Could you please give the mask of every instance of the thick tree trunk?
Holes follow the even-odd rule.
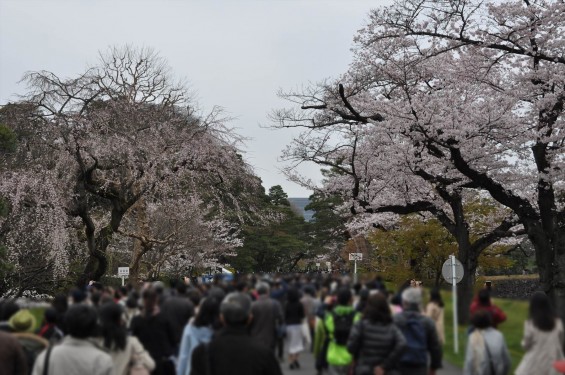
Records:
[[[476,266],[476,262],[469,258],[467,259],[459,259],[464,265],[465,273],[461,282],[457,286],[457,293],[458,323],[461,325],[465,325],[469,323],[470,317],[470,307],[474,294],[475,278]]]

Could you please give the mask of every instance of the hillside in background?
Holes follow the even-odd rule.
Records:
[[[309,222],[312,221],[313,216],[314,212],[309,210],[305,210],[305,208],[310,202],[309,198],[288,198],[289,203],[290,202],[291,206],[295,211],[303,216],[305,220]]]

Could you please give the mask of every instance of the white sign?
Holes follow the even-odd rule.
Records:
[[[129,276],[129,267],[118,267],[118,276],[122,277]]]
[[[442,267],[442,275],[445,280],[450,284],[452,284],[454,279],[453,275],[452,264],[451,259],[447,259],[444,263]],[[455,282],[458,283],[462,280],[464,273],[464,267],[460,261],[453,257],[455,264]]]
[[[316,263],[316,266],[319,267],[320,267],[320,263]]]
[[[349,256],[349,260],[352,261],[361,261],[363,256],[363,254],[361,253],[350,253]]]

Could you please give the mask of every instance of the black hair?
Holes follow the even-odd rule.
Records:
[[[52,307],[48,307],[44,312],[44,320],[46,323],[53,324],[57,323],[58,318],[58,314],[56,310]]]
[[[338,290],[337,295],[337,304],[340,305],[349,305],[350,301],[351,301],[352,295],[351,290],[347,287],[342,287]]]
[[[8,300],[3,303],[0,310],[0,321],[5,321],[9,320],[11,316],[18,312],[20,308],[16,303],[16,302],[12,300]]]
[[[94,307],[83,304],[75,304],[69,308],[65,315],[65,323],[67,331],[72,337],[84,339],[97,336],[98,330],[98,326],[97,322],[98,318],[97,312]]]
[[[444,303],[441,296],[439,288],[435,287],[430,291],[430,302],[433,302],[437,304],[438,306],[443,307],[444,307]]]
[[[201,303],[200,307],[194,321],[194,326],[201,327],[212,326],[213,329],[217,329],[220,325],[219,323],[220,301],[213,297],[209,297],[204,299]]]
[[[490,298],[490,292],[486,289],[481,289],[478,294],[478,301],[481,306],[489,306],[491,305]]]
[[[109,302],[102,305],[99,310],[101,326],[101,336],[103,337],[104,347],[111,350],[116,349],[121,350],[125,349],[127,340],[127,331],[125,326],[122,322],[122,318],[123,310],[121,306],[113,302]]]
[[[197,289],[196,288],[192,288],[188,290],[187,295],[189,299],[194,305],[194,306],[198,306],[200,304],[202,296],[201,292]]]
[[[369,295],[363,313],[364,318],[368,319],[373,323],[380,323],[389,324],[393,322],[391,311],[385,296],[379,293]]]
[[[54,298],[52,304],[52,305],[59,314],[63,314],[67,311],[68,307],[68,299],[66,295],[64,294],[56,294]]]
[[[471,318],[471,322],[474,327],[478,329],[485,329],[492,326],[492,316],[490,312],[486,310],[479,310],[475,312]]]
[[[550,331],[554,329],[556,322],[556,316],[553,309],[549,298],[544,292],[538,291],[533,294],[530,300],[529,313],[529,318],[531,319],[534,326],[542,331]]]
[[[300,293],[298,289],[294,287],[292,287],[288,290],[287,295],[287,301],[290,302],[298,302],[300,299]]]

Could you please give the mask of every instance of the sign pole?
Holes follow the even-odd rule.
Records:
[[[355,257],[354,264],[354,282],[356,285],[357,281],[357,260]]]
[[[459,350],[458,335],[458,321],[457,298],[457,289],[456,284],[457,286],[456,275],[456,264],[454,255],[450,255],[451,260],[452,280],[452,288],[453,310],[453,321],[454,343],[454,352],[457,354]]]
[[[125,284],[125,277],[123,276],[121,277],[122,281],[122,286],[126,285]]]

